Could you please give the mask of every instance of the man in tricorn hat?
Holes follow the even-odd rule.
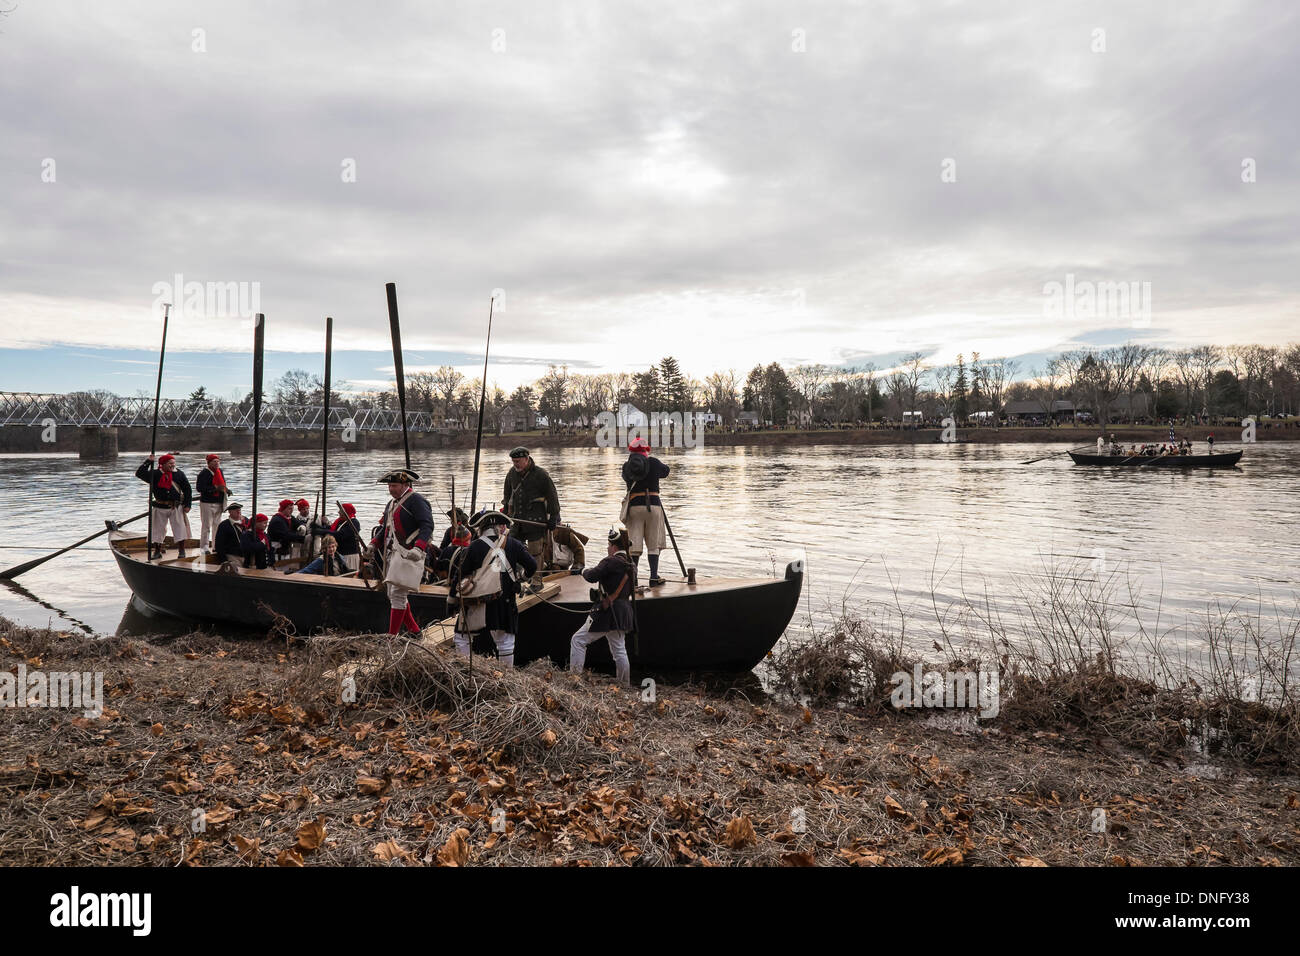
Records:
[[[461,606],[453,636],[457,652],[469,657],[474,635],[485,629],[492,635],[502,667],[514,667],[514,649],[518,618],[516,597],[519,592],[518,573],[530,578],[539,568],[526,547],[508,533],[509,519],[501,512],[489,511],[476,517],[474,525],[480,536],[465,548],[464,555],[452,558],[448,581],[448,594],[457,596]]]
[[[627,552],[629,541],[626,529],[611,528],[608,538],[607,556],[593,568],[582,571],[584,579],[599,586],[600,599],[595,603],[588,617],[571,638],[569,671],[581,673],[585,665],[587,647],[595,641],[605,638],[615,665],[616,679],[623,686],[630,685],[630,662],[626,647],[626,636],[635,626],[632,593],[636,586],[636,569]]]
[[[389,634],[396,634],[405,628],[419,634],[420,627],[409,607],[409,593],[418,590],[424,570],[425,553],[434,532],[432,510],[427,500],[412,490],[412,482],[419,479],[419,474],[407,469],[395,469],[382,476],[378,481],[387,484],[391,499],[386,506],[378,535],[372,542],[372,547],[383,556],[384,578],[390,602]]]
[[[242,561],[243,555],[242,539],[243,535],[242,518],[242,504],[231,502],[226,509],[228,516],[217,525],[214,537],[213,553],[218,564],[227,560]]]
[[[527,448],[520,446],[511,450],[512,467],[504,481],[503,512],[515,522],[515,532],[531,554],[540,561],[543,557],[548,532],[554,531],[559,521],[560,506],[555,485],[547,472],[536,464]]]
[[[439,548],[440,552],[452,544],[457,531],[462,528],[468,530],[469,524],[469,517],[463,510],[458,507],[445,513],[451,523],[445,532]]]

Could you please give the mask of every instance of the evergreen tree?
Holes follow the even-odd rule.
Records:
[[[686,380],[676,359],[669,356],[662,359],[658,368],[658,375],[660,387],[659,395],[668,410],[685,410],[689,405],[689,391]]]
[[[969,387],[964,360],[964,355],[959,354],[957,358],[957,372],[956,381],[953,388],[953,408],[956,421],[961,422],[965,421],[969,413],[968,400],[968,391]]]
[[[648,415],[651,411],[660,410],[662,399],[662,385],[658,367],[653,365],[645,372],[637,374],[634,379],[634,387],[633,392],[636,406]]]

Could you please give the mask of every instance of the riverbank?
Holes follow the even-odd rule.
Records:
[[[510,865],[1292,865],[1300,863],[1300,789],[1294,776],[1224,755],[1196,758],[1170,732],[1133,748],[1102,732],[1084,713],[1044,712],[1032,729],[1004,716],[985,722],[952,712],[786,705],[758,691],[659,685],[652,701],[594,674],[577,678],[542,664],[511,673],[389,640],[232,641],[198,633],[160,644],[20,628],[0,619],[0,670],[103,672],[104,713],[25,708],[0,710],[0,863],[122,865]]]
[[[902,430],[880,428],[872,429],[777,429],[734,432],[706,431],[700,443],[707,447],[791,447],[820,445],[885,446],[941,443],[941,429]],[[966,444],[1027,444],[1094,445],[1101,432],[1094,426],[1067,426],[1053,427],[958,428],[953,440]],[[227,451],[231,458],[251,458],[251,437],[229,430],[161,429],[157,445],[170,451],[192,454],[214,450]],[[0,428],[0,454],[76,454],[82,445],[81,430],[72,426],[60,429],[55,443],[41,443],[38,429]],[[580,447],[597,448],[593,432],[561,433],[534,431],[482,436],[484,449],[506,451],[521,444],[533,449]],[[353,442],[343,442],[339,434],[330,435],[331,455],[401,450],[401,432],[368,432]],[[260,451],[321,450],[320,433],[304,431],[266,430],[260,438]],[[472,431],[443,433],[415,433],[410,436],[412,450],[474,449],[476,436]],[[1125,443],[1160,443],[1168,440],[1168,426],[1112,426],[1106,433]],[[1198,426],[1176,429],[1176,433],[1202,444],[1208,434],[1214,434],[1220,447],[1237,446],[1241,437],[1241,427]],[[132,458],[147,455],[148,431],[122,428],[118,437],[118,454]],[[1255,441],[1300,441],[1300,427],[1257,428]]]

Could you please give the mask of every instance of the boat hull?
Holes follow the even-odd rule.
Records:
[[[125,581],[138,600],[155,611],[185,619],[266,630],[287,619],[296,634],[306,636],[326,630],[359,633],[386,633],[390,606],[382,584],[370,590],[354,579],[346,580],[264,571],[218,573],[214,567],[191,561],[146,562],[142,548],[135,550],[116,540],[110,546]],[[741,673],[755,667],[779,641],[797,608],[804,575],[803,561],[789,563],[782,579],[702,579],[697,585],[678,580],[646,590],[636,600],[637,632],[628,638],[629,657],[637,673]],[[560,666],[567,662],[570,639],[590,611],[589,584],[579,576],[562,576],[558,596],[521,612],[516,644],[517,664],[547,657]],[[445,590],[427,585],[409,599],[417,620],[424,626],[448,617]],[[602,669],[610,664],[607,643],[599,640],[588,649],[588,665]],[[484,637],[475,646],[481,651],[492,651],[491,639]]]
[[[1241,459],[1243,452],[1238,450],[1231,452],[1210,455],[1162,456],[1118,456],[1087,454],[1070,451],[1069,454],[1075,464],[1093,466],[1153,468],[1233,468]]]

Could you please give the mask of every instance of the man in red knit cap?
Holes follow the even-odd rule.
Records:
[[[629,442],[629,457],[622,467],[622,477],[627,487],[627,509],[624,523],[630,536],[630,556],[635,567],[643,550],[647,553],[650,573],[648,583],[651,587],[661,585],[665,582],[658,574],[659,553],[664,549],[666,523],[660,495],[660,479],[668,476],[670,469],[663,462],[649,454],[650,446],[644,438],[636,437]]]
[[[206,465],[199,473],[196,479],[196,490],[198,494],[201,523],[201,530],[199,538],[199,552],[207,552],[217,526],[221,520],[221,514],[226,508],[229,497],[229,491],[222,472],[219,454],[209,453],[206,457]]]
[[[179,558],[186,557],[186,544],[190,531],[186,514],[190,511],[193,492],[186,476],[176,468],[174,454],[165,454],[157,459],[158,469],[153,467],[155,457],[151,454],[137,470],[136,476],[151,485],[149,539],[149,560],[161,560],[167,528],[170,527]]]

